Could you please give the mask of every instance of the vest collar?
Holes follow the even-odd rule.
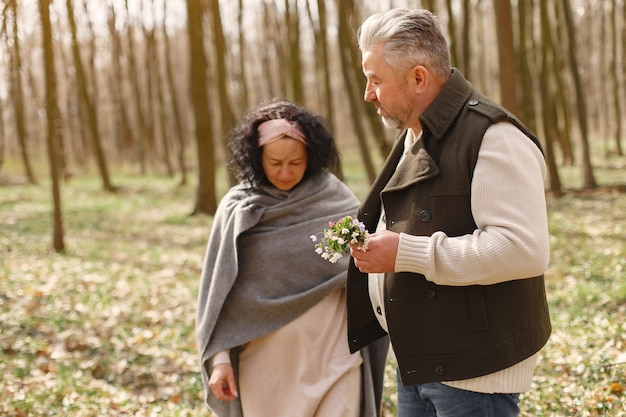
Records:
[[[449,79],[446,83],[441,91],[424,111],[420,117],[420,121],[422,128],[426,128],[434,138],[439,139],[444,136],[471,95],[472,93],[472,86],[464,77],[458,69],[453,68]]]
[[[403,161],[398,165],[384,189],[385,192],[403,188],[417,182],[423,181],[439,174],[440,170],[436,163],[425,149],[423,140],[419,140],[412,146],[405,156]]]

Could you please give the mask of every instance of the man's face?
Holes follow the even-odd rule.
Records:
[[[367,80],[364,96],[364,100],[372,103],[377,107],[377,111],[386,127],[400,129],[411,127],[411,119],[415,111],[415,97],[410,87],[409,74],[400,74],[384,61],[384,45],[375,45],[363,52],[362,67]]]

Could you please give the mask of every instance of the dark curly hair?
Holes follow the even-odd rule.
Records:
[[[273,99],[261,103],[245,114],[239,124],[230,132],[228,146],[230,154],[230,167],[240,181],[247,181],[254,187],[270,184],[263,169],[261,159],[263,148],[258,146],[258,128],[261,123],[273,119],[283,118],[297,123],[306,137],[307,166],[303,178],[315,177],[323,172],[337,167],[339,162],[339,155],[332,136],[324,126],[320,117],[313,114],[305,108],[285,99]]]

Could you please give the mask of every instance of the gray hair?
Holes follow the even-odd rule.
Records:
[[[450,54],[447,42],[435,17],[430,11],[423,9],[416,10],[402,9],[393,9],[386,12],[375,14],[367,18],[357,31],[359,49],[363,52],[368,49],[379,44],[384,44],[384,58],[387,65],[403,70],[418,65],[423,65],[437,77],[442,80],[448,80],[450,73]]]

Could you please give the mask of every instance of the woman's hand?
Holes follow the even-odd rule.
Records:
[[[209,381],[209,386],[217,399],[225,401],[229,401],[237,397],[238,397],[237,387],[235,381],[232,365],[228,363],[223,363],[214,366]]]

